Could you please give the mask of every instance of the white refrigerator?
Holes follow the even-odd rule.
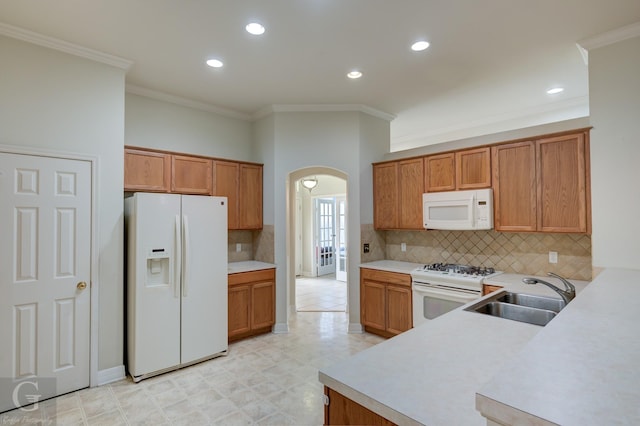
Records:
[[[127,361],[129,373],[136,382],[145,378],[226,353],[228,347],[227,284],[227,197],[219,197],[170,194],[137,193],[125,199],[125,220],[127,240],[127,293]]]

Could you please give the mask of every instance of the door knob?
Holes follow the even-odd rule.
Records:
[[[77,284],[77,289],[82,290],[86,289],[87,285],[87,283],[83,281],[82,281]]]

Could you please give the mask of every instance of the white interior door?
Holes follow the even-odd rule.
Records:
[[[317,228],[316,235],[316,257],[318,276],[330,274],[336,272],[335,261],[335,239],[336,235],[335,216],[335,199],[331,198],[316,198],[316,224]]]
[[[17,392],[12,392],[17,388],[26,388],[40,400],[89,386],[91,213],[91,163],[85,161],[16,154],[0,153],[0,313],[0,379],[5,380],[0,387],[0,412],[30,403]]]
[[[346,282],[347,280],[347,240],[346,217],[346,198],[342,197],[336,198],[336,225],[337,229],[336,238],[337,255],[336,272],[336,280]]]

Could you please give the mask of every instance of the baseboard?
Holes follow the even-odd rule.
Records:
[[[97,376],[97,382],[98,386],[104,385],[110,383],[123,379],[126,377],[124,365],[114,367],[103,370],[99,370]]]
[[[289,328],[287,323],[276,323],[273,327],[273,333],[276,334],[285,334],[289,333]]]
[[[361,324],[359,323],[350,323],[348,327],[348,333],[353,334],[362,334],[363,332],[363,328]]]

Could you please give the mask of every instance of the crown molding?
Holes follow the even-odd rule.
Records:
[[[126,93],[138,95],[157,100],[171,103],[186,107],[213,113],[230,118],[233,118],[248,121],[252,120],[252,115],[243,113],[202,102],[195,101],[190,99],[154,90],[131,84],[126,84],[125,89]]]
[[[361,112],[388,121],[393,121],[397,116],[360,104],[274,104],[260,110],[253,114],[253,119],[256,120],[277,112]]]
[[[589,115],[589,96],[580,96],[562,101],[518,110],[470,121],[460,124],[430,130],[426,132],[415,133],[391,138],[390,145],[392,152],[399,151],[474,137],[479,137],[484,135],[544,124],[576,118],[584,117]]]
[[[636,22],[636,23],[625,26],[602,34],[579,41],[578,45],[587,50],[587,51],[605,46],[636,37],[640,36],[640,22]]]
[[[133,64],[133,61],[122,58],[95,50],[41,34],[0,22],[0,34],[9,37],[34,44],[73,55],[115,67],[128,71]]]

